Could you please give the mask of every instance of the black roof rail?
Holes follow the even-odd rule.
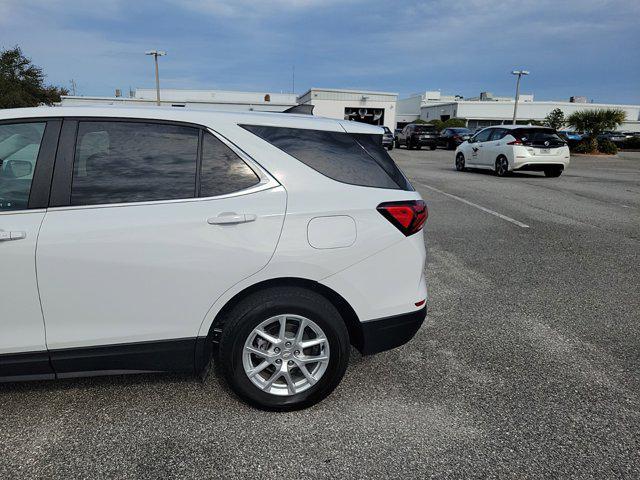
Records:
[[[306,104],[302,104],[300,105],[296,105],[285,110],[282,113],[302,114],[307,115],[313,115],[314,105]]]

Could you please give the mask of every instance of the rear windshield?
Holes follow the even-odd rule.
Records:
[[[414,128],[416,132],[431,132],[435,130],[435,126],[431,125],[416,125]]]
[[[470,130],[466,128],[451,128],[450,130],[455,133],[460,134],[470,134],[472,133],[471,130]]]
[[[381,144],[381,135],[359,134],[339,132],[266,126],[239,125],[322,174],[336,181],[355,185],[391,189],[413,190],[413,188]]]
[[[520,128],[513,130],[512,136],[518,138],[526,145],[537,145],[551,146],[563,144],[566,142],[558,135],[554,129],[534,128]],[[548,145],[544,143],[548,141]]]

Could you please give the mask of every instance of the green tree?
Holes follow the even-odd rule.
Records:
[[[60,101],[60,96],[68,94],[67,89],[44,85],[45,76],[40,68],[32,64],[30,59],[24,56],[20,48],[16,46],[12,49],[6,49],[0,50],[0,108],[8,108],[31,107],[44,104],[49,105]]]
[[[466,119],[462,118],[450,118],[444,122],[444,128],[466,127],[467,123]]]
[[[545,117],[544,122],[545,125],[554,129],[557,130],[561,129],[565,124],[565,117],[563,111],[559,108],[555,108]]]
[[[434,125],[439,132],[446,128],[465,127],[467,123],[466,119],[460,118],[451,118],[445,121],[437,119],[432,120],[428,122],[423,123],[428,123]]]
[[[567,119],[567,124],[571,126],[576,130],[587,133],[587,151],[591,153],[598,153],[598,147],[597,137],[606,130],[614,130],[623,123],[626,118],[626,113],[620,109],[595,109],[591,110],[583,110],[572,113]]]

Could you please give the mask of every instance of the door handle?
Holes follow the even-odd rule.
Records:
[[[8,241],[25,239],[26,237],[26,232],[22,231],[0,231],[0,242],[4,241]]]
[[[207,219],[207,223],[211,225],[230,225],[251,222],[256,220],[257,216],[254,214],[237,214],[233,212],[226,212],[214,217]]]

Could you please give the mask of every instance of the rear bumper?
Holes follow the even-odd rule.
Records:
[[[368,355],[377,353],[398,347],[406,343],[412,339],[421,326],[426,317],[427,309],[426,304],[422,309],[412,312],[380,319],[367,321],[360,324],[361,332],[360,338],[356,346],[363,355]]]
[[[550,166],[555,166],[565,168],[569,165],[570,159],[558,156],[550,156],[546,157],[542,156],[537,156],[539,157],[516,158],[514,163],[513,170],[522,170],[541,171]]]

